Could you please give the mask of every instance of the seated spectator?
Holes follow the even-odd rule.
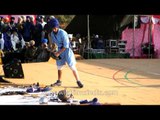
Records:
[[[4,51],[3,53],[2,49],[0,49],[0,64],[3,64],[2,59],[4,56]]]
[[[50,52],[48,50],[48,43],[47,45],[48,39],[42,39],[41,44],[42,45],[38,47],[36,54],[37,58],[36,57],[36,62],[45,62],[49,60],[50,56]]]
[[[19,50],[23,48],[25,44],[25,42],[22,35],[21,34],[20,32],[19,34],[16,28],[12,30],[11,39],[11,41],[14,51]]]
[[[100,37],[97,42],[97,49],[104,49],[105,47],[104,46],[104,42],[102,38]]]
[[[32,40],[29,42],[30,46],[26,49],[25,54],[25,62],[35,62],[33,61],[36,57],[37,48],[35,46],[35,42],[36,41]]]
[[[73,43],[72,39],[72,37],[73,39],[72,34],[68,34],[69,41],[70,43],[70,47],[73,48]]]
[[[25,55],[27,50],[30,46],[30,43],[29,42],[25,42],[24,46],[21,51],[23,61],[22,59],[22,63],[23,63],[27,62],[25,58]]]
[[[0,49],[3,50],[4,48],[4,44],[3,33],[0,32]]]
[[[17,47],[16,47],[18,43],[19,45],[20,41],[18,37],[17,31],[15,30],[14,29],[11,35],[11,40],[12,46],[15,52],[17,49]]]
[[[98,35],[94,36],[94,37],[91,43],[91,47],[94,49],[97,49],[97,44],[99,37],[99,35]]]

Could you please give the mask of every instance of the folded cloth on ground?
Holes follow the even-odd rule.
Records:
[[[0,95],[18,95],[18,94],[22,95],[27,94],[26,89],[24,88],[10,87],[11,86],[4,88],[0,89]]]
[[[47,87],[47,86],[43,88],[44,87],[35,86],[31,86],[27,88],[26,92],[29,93],[40,92],[44,92],[49,91],[53,88],[50,87]]]
[[[81,104],[94,105],[101,105],[98,101],[98,99],[97,98],[93,98],[93,99],[89,101],[87,100],[81,100],[80,103]]]

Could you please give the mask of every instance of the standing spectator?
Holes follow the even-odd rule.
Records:
[[[3,18],[4,17],[0,16],[0,30],[2,33],[3,25],[4,25]]]
[[[15,24],[15,17],[11,17],[10,20],[9,26],[11,30],[15,29],[16,25]]]
[[[19,15],[18,20],[16,24],[16,28],[17,28],[19,33],[22,34],[23,34],[23,20]]]
[[[52,45],[51,35],[51,31],[50,26],[49,24],[50,20],[56,18],[53,16],[49,16],[47,19],[47,25],[46,23],[43,30],[42,39],[44,38],[48,39],[48,42],[50,49]]]
[[[9,28],[9,18],[7,17],[6,16],[3,20],[3,24],[4,22],[2,29],[1,33],[2,31],[2,33],[7,31]]]
[[[40,24],[40,20],[38,17],[36,20],[36,26],[35,24],[33,34],[33,38],[35,41],[35,46],[37,47],[41,45],[42,35],[42,28],[43,30],[41,23]]]
[[[46,23],[47,24],[44,20],[45,18],[46,17],[42,15],[39,17],[40,21],[40,22],[42,26],[43,29]]]
[[[22,19],[22,23],[23,25],[26,21],[26,16],[22,15],[21,17]]]
[[[23,25],[23,36],[25,41],[27,42],[31,40],[32,36],[31,37],[32,33],[31,35],[33,28],[33,26],[30,20],[30,16],[27,16],[26,19],[26,21]]]
[[[9,27],[7,30],[6,28],[6,30],[3,35],[4,35],[4,50],[7,51],[12,51],[13,49],[11,41],[11,32]]]

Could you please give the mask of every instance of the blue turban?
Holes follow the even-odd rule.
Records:
[[[52,18],[49,22],[50,27],[52,28],[59,27],[59,22],[56,18]]]
[[[41,43],[42,42],[43,43],[47,43],[48,41],[48,39],[42,39]]]
[[[27,20],[29,18],[30,20],[30,16],[26,16]]]

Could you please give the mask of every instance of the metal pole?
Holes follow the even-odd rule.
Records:
[[[133,52],[132,50],[133,54],[133,59],[135,56],[135,47],[134,49],[135,45],[134,46],[135,38],[135,15],[133,15],[133,41],[132,48]]]
[[[151,58],[151,49],[152,37],[152,29],[151,31],[152,27],[152,21],[151,20],[152,16],[148,17],[150,18],[149,23],[149,44],[148,48],[149,46],[148,51],[148,57]]]
[[[88,48],[87,46],[88,50],[88,60],[89,58],[89,54],[90,42],[90,33],[89,20],[89,15],[87,15],[87,30],[88,42]]]

